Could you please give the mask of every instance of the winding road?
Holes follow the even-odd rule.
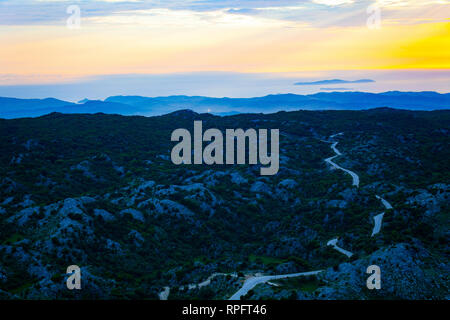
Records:
[[[258,284],[265,283],[274,280],[282,279],[287,278],[303,276],[316,275],[324,270],[313,271],[300,273],[286,274],[282,275],[262,276],[248,278],[243,285],[236,293],[231,296],[229,300],[240,300],[241,297],[245,295]]]
[[[372,232],[371,237],[378,233],[381,229],[382,220],[384,215],[384,212],[375,216],[374,217],[374,227]]]
[[[384,212],[375,216],[374,217],[374,227],[371,236],[372,237],[378,233],[380,232],[383,218],[385,213]],[[393,209],[393,207],[388,201],[377,195],[376,194],[376,198],[379,199],[387,210],[392,209]]]
[[[350,170],[344,168],[340,166],[334,162],[332,160],[339,156],[343,155],[342,154],[335,146],[339,143],[337,142],[332,142],[331,148],[335,153],[336,155],[325,159],[325,162],[329,163],[331,166],[337,169],[341,170],[345,172],[351,176],[353,181],[352,184],[354,186],[359,187],[359,184],[360,180],[358,175],[354,172]],[[330,136],[330,140],[331,139],[338,135],[342,135],[344,133],[340,133]]]
[[[164,291],[160,292],[159,295],[159,299],[162,300],[168,300],[168,299],[170,292],[170,287],[164,287]]]
[[[245,295],[257,285],[263,283],[268,283],[275,286],[269,281],[294,277],[317,275],[324,270],[316,270],[307,272],[278,275],[254,276],[246,279],[241,288],[228,299],[231,300],[240,300],[241,297]],[[325,159],[325,161],[335,168],[344,171],[352,177],[353,181],[353,186],[359,187],[359,176],[354,172],[340,166],[332,161],[334,159],[343,154],[335,146],[339,143],[335,141],[323,141],[331,144],[331,149],[335,152],[334,156]],[[204,281],[198,284],[192,284],[188,285],[188,289],[199,288],[209,285],[214,277],[221,275],[228,275],[223,273],[214,273]],[[331,246],[338,251],[350,258],[354,253],[337,246],[338,238],[327,241],[327,246]],[[381,229],[382,220],[384,215],[384,212],[375,216],[374,219],[375,224],[372,232],[372,236],[378,233]],[[160,300],[167,300],[170,292],[170,287],[165,287],[163,292],[159,294]],[[376,198],[379,199],[387,210],[393,209],[392,205],[389,202],[377,195]],[[330,140],[339,135],[343,135],[343,132],[329,136]],[[237,277],[237,274],[229,274],[232,276]]]
[[[377,195],[376,196],[377,199],[381,200],[382,204],[384,205],[386,209],[393,209],[393,207],[388,201]]]
[[[218,276],[226,276],[228,275],[232,277],[238,277],[238,275],[234,273],[230,274],[224,273],[213,273],[205,280],[197,284],[188,284],[186,287],[189,291],[190,290],[197,288],[201,288],[210,285],[212,279]],[[170,292],[170,287],[164,287],[164,291],[160,292],[159,295],[160,300],[168,300],[168,299]],[[180,286],[180,290],[184,290],[185,286]]]
[[[333,246],[334,249],[340,252],[350,258],[353,254],[353,253],[338,246],[337,247],[338,237],[327,242],[327,246]]]
[[[359,176],[354,172],[350,170],[344,168],[340,166],[334,162],[332,160],[342,155],[342,153],[336,148],[337,142],[329,141],[325,141],[329,143],[331,142],[331,148],[335,153],[335,155],[331,157],[325,159],[325,161],[333,167],[337,169],[341,170],[345,172],[351,176],[353,181],[352,184],[354,186],[359,187]],[[338,246],[337,247],[338,237],[327,242],[327,246],[331,246],[336,250],[340,252],[348,257],[352,257],[353,253]],[[330,136],[329,138],[330,140],[337,136],[342,135],[344,134],[342,132]]]

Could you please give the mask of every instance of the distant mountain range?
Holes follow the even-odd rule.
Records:
[[[351,84],[364,83],[368,83],[375,82],[374,80],[370,79],[349,80],[338,79],[326,79],[328,80],[323,80],[308,82],[298,82],[294,84],[297,85],[319,85],[338,84]]]
[[[408,92],[391,91],[382,93],[350,92],[325,92],[308,95],[285,94],[269,95],[263,97],[245,98],[218,98],[199,96],[183,96],[153,97],[131,96],[111,96],[103,101],[83,99],[78,104],[53,98],[41,99],[32,99],[0,98],[0,118],[10,118],[33,117],[41,116],[52,112],[69,113],[97,113],[131,115],[142,115],[149,116],[166,114],[177,110],[190,109],[199,113],[210,112],[217,115],[225,115],[241,113],[269,113],[281,111],[306,110],[359,110],[384,107],[413,110],[435,110],[450,109],[450,93],[441,94],[436,92]]]

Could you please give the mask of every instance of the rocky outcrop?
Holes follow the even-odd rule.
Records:
[[[372,297],[402,299],[444,299],[450,287],[446,277],[450,269],[449,264],[436,264],[432,266],[425,262],[431,257],[429,252],[417,242],[414,246],[402,243],[375,252],[366,258],[361,259],[348,263],[342,263],[336,268],[330,268],[318,276],[328,284],[324,287],[319,288],[315,296],[320,299],[363,299]],[[366,272],[367,266],[376,265],[381,268],[381,290],[367,290],[366,281],[369,276]],[[432,279],[429,275],[430,271],[435,275]]]
[[[111,221],[115,220],[115,219],[114,215],[113,215],[107,211],[102,209],[94,209],[93,214],[94,212],[94,216],[98,216],[102,218],[106,221]]]
[[[271,194],[271,190],[269,186],[265,183],[261,181],[256,181],[251,185],[250,190],[252,192],[258,193]]]
[[[141,222],[144,222],[144,215],[139,211],[135,209],[129,208],[130,209],[125,209],[119,212],[121,213],[118,213],[122,216],[127,215],[131,216],[134,219]]]

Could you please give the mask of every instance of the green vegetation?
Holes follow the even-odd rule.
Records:
[[[449,224],[448,209],[450,111],[418,112],[385,109],[367,111],[279,112],[275,114],[245,114],[227,117],[219,117],[185,111],[158,117],[127,117],[115,115],[66,115],[54,113],[43,117],[0,121],[0,258],[0,275],[6,275],[1,291],[34,298],[40,279],[28,269],[32,262],[49,272],[44,279],[62,286],[62,278],[68,265],[76,263],[85,268],[92,276],[85,292],[75,298],[156,298],[164,286],[176,287],[203,281],[213,272],[238,273],[242,280],[243,274],[261,272],[271,275],[284,269],[296,272],[332,267],[367,256],[377,250],[398,243],[421,243],[440,261],[446,262]],[[176,166],[170,163],[171,133],[176,128],[192,128],[194,119],[203,120],[203,128],[280,128],[281,171],[275,176],[260,177],[258,166]],[[209,287],[191,292],[173,289],[170,298],[223,298],[240,286],[236,278],[223,279]],[[361,175],[360,189],[351,188],[351,178],[340,170],[329,170],[323,159],[334,155],[325,139],[336,132],[345,132],[339,139],[339,149],[344,155],[335,161]],[[313,292],[322,284],[319,280],[298,278],[280,281],[287,289]],[[385,211],[375,194],[381,194],[395,206],[384,215],[382,233],[370,238],[374,215]],[[355,253],[351,260],[326,245],[327,241],[337,236],[345,248]],[[255,192],[250,189],[256,181],[264,183],[270,192]],[[74,295],[59,288],[54,294],[59,298],[70,298]],[[130,214],[121,211],[129,209],[141,212],[143,221]],[[289,189],[279,184],[287,178],[297,184]],[[187,189],[179,188],[194,183],[202,184],[203,189]],[[243,181],[234,182],[231,173],[238,173]],[[170,201],[183,209],[162,206]],[[138,191],[144,183],[150,181],[155,183]],[[36,212],[21,211],[37,207]]]

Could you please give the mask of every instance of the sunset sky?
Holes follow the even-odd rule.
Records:
[[[449,83],[450,57],[450,0],[366,0],[240,1],[180,0],[158,1],[127,1],[109,0],[87,1],[41,0],[0,0],[0,95],[20,86],[37,86],[69,84],[104,79],[133,75],[133,79],[155,79],[177,75],[186,75],[186,82],[193,77],[218,75],[242,74],[243,78],[274,79],[317,80],[331,78],[379,77],[377,81],[389,78],[400,82],[410,80],[410,74],[418,75],[416,83],[405,89],[419,90],[424,75],[430,79],[439,78],[436,90],[450,91]],[[81,12],[80,28],[68,28],[67,20],[71,15],[66,12],[69,5],[79,5]],[[380,11],[380,25],[376,24],[375,2]],[[373,86],[374,91],[384,89]]]

